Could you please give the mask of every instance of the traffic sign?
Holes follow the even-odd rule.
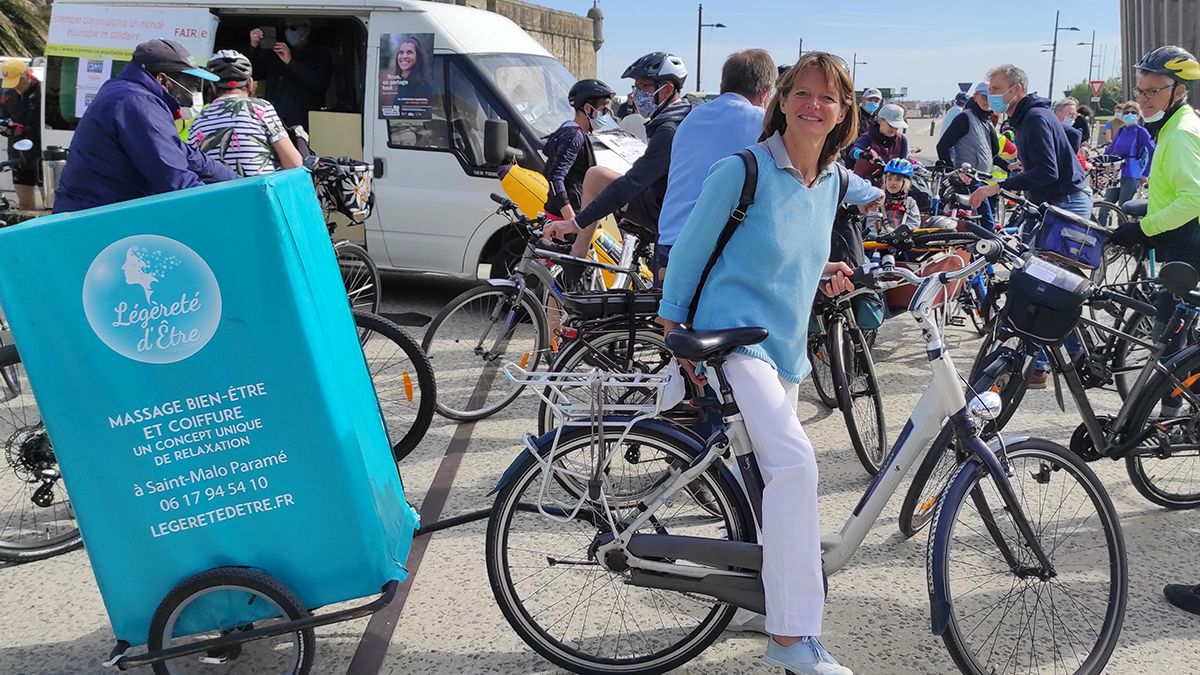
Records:
[[[1101,80],[1090,80],[1090,87],[1094,98],[1100,95],[1101,90],[1105,83],[1105,81]]]
[[[962,93],[967,93],[974,83],[970,82],[959,82],[958,85]]]

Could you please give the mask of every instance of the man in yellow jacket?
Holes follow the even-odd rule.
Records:
[[[1200,124],[1200,119],[1187,103],[1186,82],[1200,80],[1200,64],[1194,56],[1179,47],[1165,46],[1147,53],[1135,66],[1138,76],[1134,93],[1140,103],[1147,128],[1158,138],[1149,179],[1149,201],[1146,215],[1141,221],[1122,225],[1114,237],[1114,242],[1123,245],[1146,243],[1155,248],[1160,261],[1184,261],[1200,270]],[[1200,614],[1200,585],[1169,584],[1164,589],[1164,595],[1170,603],[1193,614]],[[1166,294],[1157,299],[1158,315],[1156,323],[1160,331],[1174,309],[1175,300]],[[1181,397],[1168,397],[1163,400],[1162,416],[1176,417],[1183,413]],[[1192,463],[1192,458],[1182,457],[1163,461],[1173,463]],[[1181,345],[1173,343],[1168,353],[1176,351]]]

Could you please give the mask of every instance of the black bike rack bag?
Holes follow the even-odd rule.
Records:
[[[1075,326],[1081,316],[1083,304],[1090,294],[1091,284],[1087,279],[1067,269],[1031,256],[1022,268],[1011,273],[1008,291],[1008,303],[1005,308],[1006,325],[1016,333],[1041,344],[1053,344],[1065,338]]]

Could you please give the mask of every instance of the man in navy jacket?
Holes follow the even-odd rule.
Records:
[[[1084,181],[1084,174],[1063,125],[1053,113],[1049,99],[1027,93],[1028,77],[1023,70],[1010,64],[998,67],[989,73],[989,106],[993,112],[1008,113],[1010,122],[1015,132],[1019,161],[1010,166],[1010,176],[1002,182],[978,188],[971,196],[972,207],[977,208],[982,200],[997,195],[1001,188],[1014,191],[1024,191],[1029,199],[1035,203],[1047,202],[1088,219],[1093,211],[1091,195]]]
[[[161,193],[237,178],[233,171],[182,142],[175,124],[182,107],[190,108],[199,102],[198,80],[217,81],[216,75],[188,63],[189,52],[178,43],[155,39],[136,46],[132,60],[117,77],[104,84],[80,121],[73,138],[67,163],[57,189],[54,212],[71,212]]]

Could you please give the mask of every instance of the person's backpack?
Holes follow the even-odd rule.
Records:
[[[753,203],[757,185],[758,171],[757,159],[752,150],[747,148],[737,152],[736,156],[740,157],[744,165],[746,173],[738,203],[731,213],[700,276],[692,299],[689,305],[686,323],[690,326],[694,319],[702,290],[712,270],[728,242],[744,219],[748,210]],[[845,166],[836,161],[832,163],[836,169],[839,181],[838,205],[843,202],[848,191],[849,172]]]

